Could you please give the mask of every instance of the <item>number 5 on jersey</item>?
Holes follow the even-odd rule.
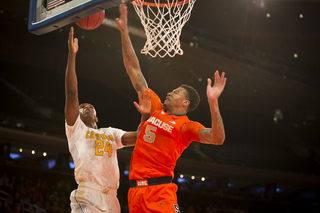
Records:
[[[147,125],[146,129],[145,130],[145,135],[143,137],[144,140],[149,143],[153,143],[155,139],[155,135],[156,136],[154,132],[158,131],[157,130],[157,127],[151,126],[152,125]]]

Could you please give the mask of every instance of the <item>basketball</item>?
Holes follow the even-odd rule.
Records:
[[[77,21],[76,24],[81,28],[87,30],[91,30],[95,29],[100,26],[104,19],[105,15],[105,11],[103,10],[99,12],[82,19]]]

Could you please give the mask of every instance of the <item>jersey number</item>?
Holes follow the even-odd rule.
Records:
[[[99,156],[103,156],[103,155],[104,152],[108,152],[108,156],[111,157],[112,151],[112,145],[108,142],[107,141],[104,149],[104,151],[100,149],[103,149],[104,145],[104,141],[100,140],[96,140],[95,143],[96,144],[95,149],[95,155]]]
[[[147,125],[146,129],[145,130],[145,135],[143,137],[144,140],[149,143],[153,143],[155,139],[155,135],[156,136],[154,132],[156,132],[157,128],[153,126]]]

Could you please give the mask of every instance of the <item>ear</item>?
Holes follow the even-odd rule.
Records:
[[[95,120],[97,124],[98,122],[98,117],[95,117]]]
[[[190,101],[188,100],[184,100],[183,102],[183,106],[187,106],[187,108],[190,104]]]

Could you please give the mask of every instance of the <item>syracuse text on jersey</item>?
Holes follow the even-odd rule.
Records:
[[[172,133],[172,130],[174,127],[156,118],[152,116],[146,121],[149,122],[158,127],[170,133]]]

